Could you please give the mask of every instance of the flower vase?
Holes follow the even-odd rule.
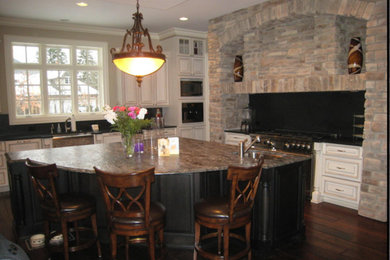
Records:
[[[122,142],[124,148],[125,154],[127,158],[133,157],[134,154],[135,138],[133,135],[127,135],[121,134]]]

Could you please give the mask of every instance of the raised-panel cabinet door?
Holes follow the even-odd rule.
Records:
[[[193,135],[193,131],[192,127],[187,127],[189,128],[181,128],[180,131],[180,136],[186,138],[194,138]]]
[[[139,88],[136,81],[136,78],[132,76],[122,72],[120,72],[121,76],[122,98],[124,104],[130,106],[134,106],[138,104],[138,94]]]
[[[155,106],[155,89],[154,85],[155,78],[151,75],[150,75],[143,78],[140,89],[140,99],[139,101],[140,105],[144,107],[149,106]]]
[[[199,127],[194,127],[193,130],[193,138],[199,140],[205,140],[205,127],[203,126]]]
[[[179,57],[178,60],[179,74],[182,75],[192,75],[192,58],[188,57]]]
[[[204,60],[202,59],[197,58],[193,58],[193,65],[192,63],[193,69],[193,75],[199,76],[203,76],[204,72]]]
[[[159,71],[158,70],[155,76],[156,92],[156,105],[159,106],[165,106],[169,105],[168,80],[168,59],[163,66]]]

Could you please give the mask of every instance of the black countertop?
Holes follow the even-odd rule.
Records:
[[[113,132],[117,132],[110,129],[103,129],[103,130],[95,132],[89,131],[83,131],[81,130],[76,132],[68,133],[57,133],[51,134],[51,133],[29,132],[19,132],[9,133],[11,132],[4,133],[0,133],[0,141],[6,141],[17,140],[41,138],[52,138],[58,136],[73,136],[84,135],[84,136],[89,134],[91,135],[96,134],[100,134]],[[163,128],[174,128],[177,126],[166,126]]]
[[[362,146],[362,144],[363,140],[358,140],[351,138],[353,137],[327,136],[320,136],[316,135],[311,137],[313,141],[313,142],[332,143],[349,145]],[[262,132],[255,132],[257,131],[251,132],[245,131],[238,129],[226,129],[225,132],[226,132],[236,133],[249,135],[254,134],[252,135],[259,134],[268,134],[272,135],[273,133],[272,132],[268,133]]]

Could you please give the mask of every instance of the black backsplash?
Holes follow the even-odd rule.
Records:
[[[56,132],[58,123],[48,123],[36,124],[14,125],[9,125],[9,119],[8,114],[0,114],[0,135],[21,135],[26,136],[24,135],[46,134],[50,134],[51,130],[51,125],[54,124],[54,132]],[[98,124],[100,131],[107,132],[111,130],[111,124],[104,120],[91,120],[89,121],[76,121],[76,125],[77,131],[84,132],[91,132],[91,124]],[[150,118],[155,117],[157,108],[148,108],[148,113],[144,118]],[[62,132],[64,130],[64,122],[61,122],[60,124]],[[163,112],[162,108],[159,109]]]
[[[340,137],[348,138],[352,137],[353,114],[364,114],[365,91],[347,92],[349,91],[335,91],[333,92],[313,92],[291,93],[280,93],[254,94],[250,95],[250,101],[249,105],[254,111],[254,119],[253,126],[256,131],[267,131],[278,130],[305,133],[312,133],[336,135]]]

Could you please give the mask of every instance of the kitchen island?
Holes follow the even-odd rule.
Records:
[[[35,150],[6,153],[9,172],[11,199],[16,231],[21,235],[26,235],[41,231],[41,218],[39,204],[33,190],[23,161],[28,158],[37,163],[47,164],[56,163],[60,171],[58,183],[59,192],[80,191],[92,194],[97,198],[97,217],[99,228],[99,234],[103,242],[107,237],[105,228],[106,224],[104,204],[97,183],[93,168],[94,166],[102,170],[120,173],[136,171],[155,166],[155,171],[157,176],[152,188],[152,199],[161,201],[167,207],[167,215],[165,233],[168,246],[177,247],[193,247],[194,221],[193,204],[201,198],[213,195],[218,195],[222,196],[227,194],[226,171],[229,165],[251,166],[256,162],[250,158],[241,159],[238,155],[238,147],[230,145],[184,138],[179,139],[180,154],[162,157],[158,156],[156,150],[145,144],[144,154],[136,154],[131,158],[125,158],[121,143],[101,144]],[[258,247],[268,244],[274,244],[286,238],[304,233],[303,209],[304,203],[304,184],[305,176],[310,170],[310,156],[273,152],[264,150],[265,162],[256,204],[254,209],[253,240]]]

